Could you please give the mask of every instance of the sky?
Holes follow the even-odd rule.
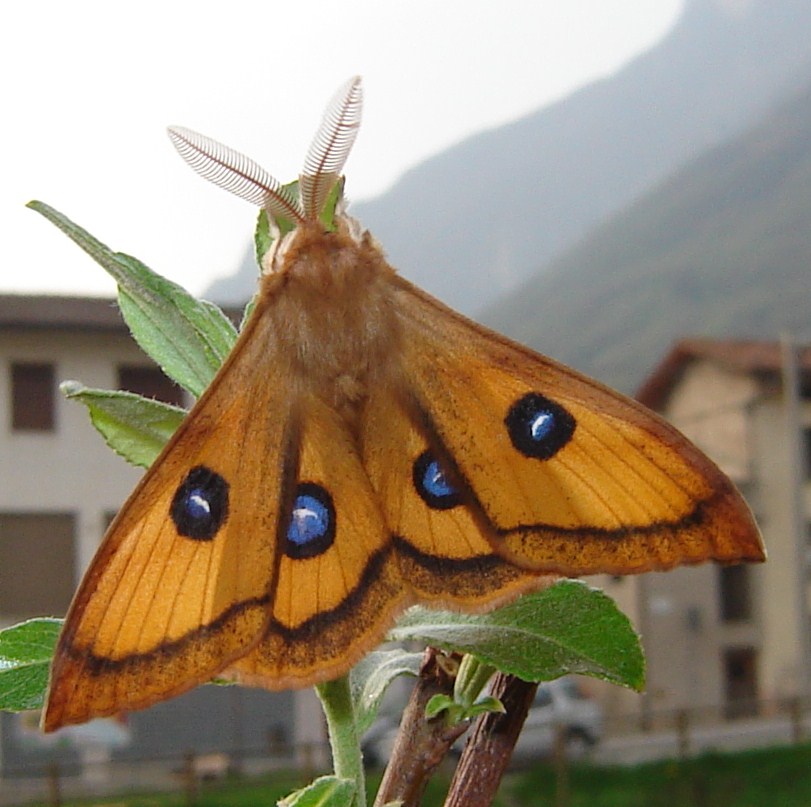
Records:
[[[165,134],[166,125],[188,126],[249,155],[283,183],[296,177],[329,98],[349,76],[362,74],[365,94],[363,124],[345,169],[349,199],[368,199],[386,190],[407,168],[477,132],[515,120],[613,72],[661,39],[676,21],[685,0],[445,0],[344,0],[340,3],[309,0],[281,3],[144,0],[138,3],[82,0],[42,0],[36,3],[8,3],[0,22],[0,71],[5,122],[0,131],[4,162],[0,193],[3,253],[0,293],[51,293],[113,296],[116,288],[101,268],[24,203],[33,198],[49,203],[113,248],[133,255],[198,295],[217,277],[234,272],[252,235],[255,209],[199,178],[178,157]]]

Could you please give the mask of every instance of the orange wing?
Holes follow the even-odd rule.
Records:
[[[400,278],[397,310],[403,324],[408,378],[424,416],[450,456],[459,479],[487,527],[484,532],[496,552],[525,568],[574,575],[600,572],[631,573],[712,559],[728,562],[765,559],[759,534],[747,505],[723,473],[682,435],[646,408],[569,369],[466,320]]]
[[[407,391],[387,388],[372,391],[366,412],[362,437],[364,463],[393,536],[402,575],[412,589],[414,598],[428,604],[472,611],[495,607],[522,592],[548,585],[552,579],[520,568],[497,553],[488,539],[489,529],[453,471],[454,465],[442,442],[427,429]]]
[[[292,516],[279,557],[277,580],[271,605],[272,617],[257,648],[231,665],[225,675],[245,683],[273,689],[307,685],[341,675],[368,650],[381,641],[397,613],[414,600],[394,561],[391,536],[357,451],[357,443],[342,419],[326,404],[312,395],[300,406],[300,454],[294,478],[286,497],[292,504]]]
[[[275,538],[290,437],[291,409],[284,383],[270,384],[257,369],[259,356],[272,351],[273,337],[255,316],[215,380],[134,491],[112,524],[70,607],[54,659],[43,726],[46,730],[127,709],[141,708],[213,678],[230,660],[244,654],[260,639],[269,619],[276,554]],[[274,529],[255,529],[257,521]]]

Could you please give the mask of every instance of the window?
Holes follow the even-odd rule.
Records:
[[[752,610],[750,576],[750,569],[746,565],[724,566],[718,568],[721,618],[725,622],[744,621],[752,618]]]
[[[757,652],[753,647],[726,648],[723,653],[723,668],[725,695],[725,716],[730,719],[754,716],[758,714],[758,693]]]
[[[70,514],[40,513],[10,514],[0,512],[0,614],[20,619],[36,616],[63,616],[70,602],[75,584],[74,536],[75,532],[74,516]]]
[[[43,363],[11,363],[11,423],[13,431],[53,431],[55,427],[55,370],[53,364]]]
[[[153,366],[121,365],[118,369],[118,388],[167,403],[182,406],[184,402],[182,389],[176,385],[158,368]]]

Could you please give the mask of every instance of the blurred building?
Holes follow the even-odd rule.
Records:
[[[642,403],[660,412],[711,457],[728,474],[745,496],[760,525],[768,553],[768,562],[761,565],[722,566],[713,564],[606,581],[605,589],[633,619],[641,633],[648,661],[648,690],[640,699],[617,692],[604,694],[617,710],[641,709],[649,720],[674,709],[719,710],[724,717],[736,717],[776,709],[789,698],[809,698],[811,671],[809,667],[809,602],[809,558],[811,527],[811,348],[793,349],[794,369],[781,343],[699,339],[679,341],[646,380],[636,396]]]
[[[85,406],[66,400],[57,387],[62,380],[75,379],[90,387],[129,390],[172,403],[187,404],[182,393],[134,343],[113,301],[103,299],[0,295],[0,594],[0,628],[37,616],[63,616],[83,571],[91,559],[110,520],[142,474],[111,451],[91,424]],[[92,731],[71,727],[44,738],[31,715],[0,714],[0,776],[41,772],[43,755],[77,760],[102,737],[110,738],[115,758],[163,755],[168,759],[190,752],[205,753],[227,748],[236,752],[289,754],[294,744],[323,737],[317,705],[313,718],[294,720],[294,709],[312,715],[309,703],[297,704],[294,693],[270,693],[245,688],[208,686]]]
[[[648,378],[637,397],[660,412],[710,455],[739,486],[759,519],[770,558],[763,566],[707,566],[599,581],[641,631],[648,659],[648,691],[642,698],[614,687],[599,694],[610,713],[635,714],[654,722],[657,714],[680,708],[719,709],[728,717],[758,712],[760,700],[806,696],[811,679],[809,667],[808,544],[811,519],[811,349],[799,353],[796,407],[787,406],[783,356],[779,342],[686,340],[677,344]],[[0,295],[0,534],[0,628],[34,616],[63,615],[82,572],[90,560],[112,516],[142,474],[112,453],[92,426],[84,407],[66,400],[57,390],[60,380],[75,379],[90,387],[126,389],[173,403],[187,403],[183,395],[134,344],[113,301],[98,299]],[[273,694],[242,688],[205,687],[127,718],[125,741],[113,753],[117,757],[237,748],[251,754],[272,748],[282,753],[323,739],[320,717],[311,692]],[[44,753],[82,754],[82,740],[57,743],[36,733],[30,718],[0,714],[0,776],[26,769]]]

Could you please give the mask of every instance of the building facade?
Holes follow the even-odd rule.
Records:
[[[125,389],[176,404],[188,404],[181,390],[170,382],[132,340],[113,300],[0,294],[0,596],[0,628],[37,616],[63,616],[84,569],[88,565],[109,523],[142,474],[111,451],[91,423],[84,405],[66,399],[59,391],[60,380],[76,380],[91,388]],[[79,759],[87,748],[86,738],[100,735],[112,737],[115,757],[201,753],[227,748],[236,755],[261,753],[268,748],[286,755],[303,742],[323,739],[317,708],[308,701],[298,705],[292,693],[269,693],[237,687],[201,687],[186,695],[127,717],[125,721],[88,732],[69,728],[45,738],[35,730],[36,720],[30,715],[0,714],[0,775],[30,775],[45,755],[59,754],[64,759]],[[294,720],[294,712],[305,714],[304,720]]]
[[[649,723],[658,716],[679,709],[703,711],[730,718],[779,710],[788,700],[802,698],[811,707],[809,654],[811,601],[809,582],[809,543],[811,531],[811,349],[792,348],[793,363],[780,342],[687,339],[676,344],[638,391],[638,400],[662,414],[694,442],[728,474],[747,499],[761,528],[769,559],[762,565],[719,566],[714,564],[604,581],[606,589],[633,619],[642,636],[648,663],[648,691],[639,698],[615,693],[613,707],[619,711],[639,710]]]
[[[641,698],[612,686],[599,694],[610,713],[638,716],[653,725],[658,714],[678,709],[717,709],[728,718],[762,711],[762,701],[807,697],[810,684],[808,546],[811,535],[811,349],[798,352],[795,406],[787,405],[784,358],[780,343],[685,340],[673,347],[640,390],[637,398],[669,419],[711,457],[743,491],[761,525],[770,560],[762,566],[704,566],[638,576],[601,578],[597,581],[632,619],[642,635],[648,662],[648,690]],[[0,628],[34,616],[63,615],[82,572],[91,559],[107,525],[142,473],[115,456],[92,426],[83,406],[65,399],[58,391],[58,382],[72,378],[90,387],[129,390],[174,403],[189,403],[136,346],[111,300],[0,295],[0,571]],[[323,741],[323,728],[311,692],[272,694],[239,688],[202,687],[187,695],[129,717],[119,755],[140,755],[165,747],[166,753],[229,748],[251,753],[267,747],[289,749]],[[38,742],[22,716],[1,715],[0,775],[13,774],[56,746]],[[81,743],[65,742],[66,753],[81,753]]]

